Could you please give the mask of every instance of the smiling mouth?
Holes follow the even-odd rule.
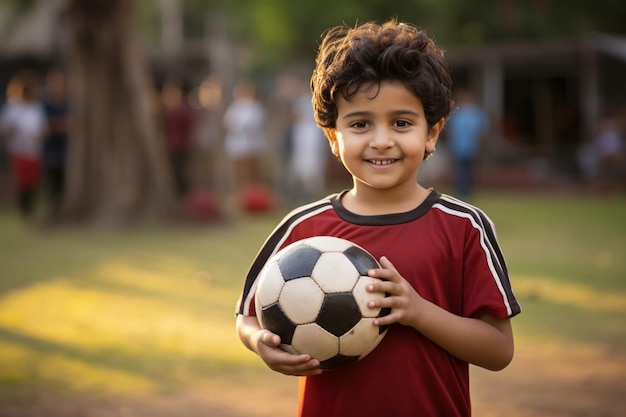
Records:
[[[390,165],[397,161],[396,159],[386,159],[384,160],[367,160],[369,163],[380,166]]]

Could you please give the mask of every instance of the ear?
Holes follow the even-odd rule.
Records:
[[[434,152],[438,138],[445,124],[445,118],[442,118],[432,126],[429,129],[427,137],[426,145],[425,149],[428,154]]]
[[[323,128],[324,132],[329,142],[333,155],[334,155],[339,158],[339,148],[337,138],[336,136],[337,134],[336,130],[331,128]]]

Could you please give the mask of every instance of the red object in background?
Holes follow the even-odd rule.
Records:
[[[195,189],[188,193],[184,200],[186,215],[194,220],[205,221],[216,220],[221,218],[221,211],[217,199],[210,191],[203,189]]]
[[[18,190],[33,190],[38,186],[40,177],[41,166],[41,162],[39,158],[34,158],[14,155],[10,157],[14,173],[14,179]]]
[[[239,194],[239,204],[243,211],[260,213],[270,211],[274,209],[276,205],[276,201],[274,193],[268,186],[260,183],[247,185],[242,188]]]

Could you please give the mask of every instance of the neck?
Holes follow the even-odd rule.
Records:
[[[411,187],[406,187],[395,189],[380,190],[363,187],[356,185],[344,196],[343,201],[344,206],[349,210],[357,214],[364,215],[377,215],[407,212],[419,206],[427,197],[430,191],[421,186],[417,182]]]

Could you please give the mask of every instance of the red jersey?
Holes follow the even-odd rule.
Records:
[[[512,291],[505,262],[497,241],[493,223],[481,210],[454,198],[433,191],[421,205],[409,212],[374,216],[361,216],[348,211],[341,203],[341,193],[297,209],[288,214],[267,239],[250,268],[237,308],[237,314],[255,315],[254,298],[257,277],[267,260],[281,248],[295,241],[313,236],[326,235],[347,239],[364,248],[376,258],[386,256],[422,297],[459,316],[478,318],[486,314],[499,318],[511,317],[519,313],[521,309]],[[355,364],[301,379],[299,417],[347,417],[378,416],[401,417],[427,416],[438,417],[467,417],[471,415],[469,387],[469,364],[453,356],[414,329],[400,324],[392,324],[380,344],[367,356]]]

